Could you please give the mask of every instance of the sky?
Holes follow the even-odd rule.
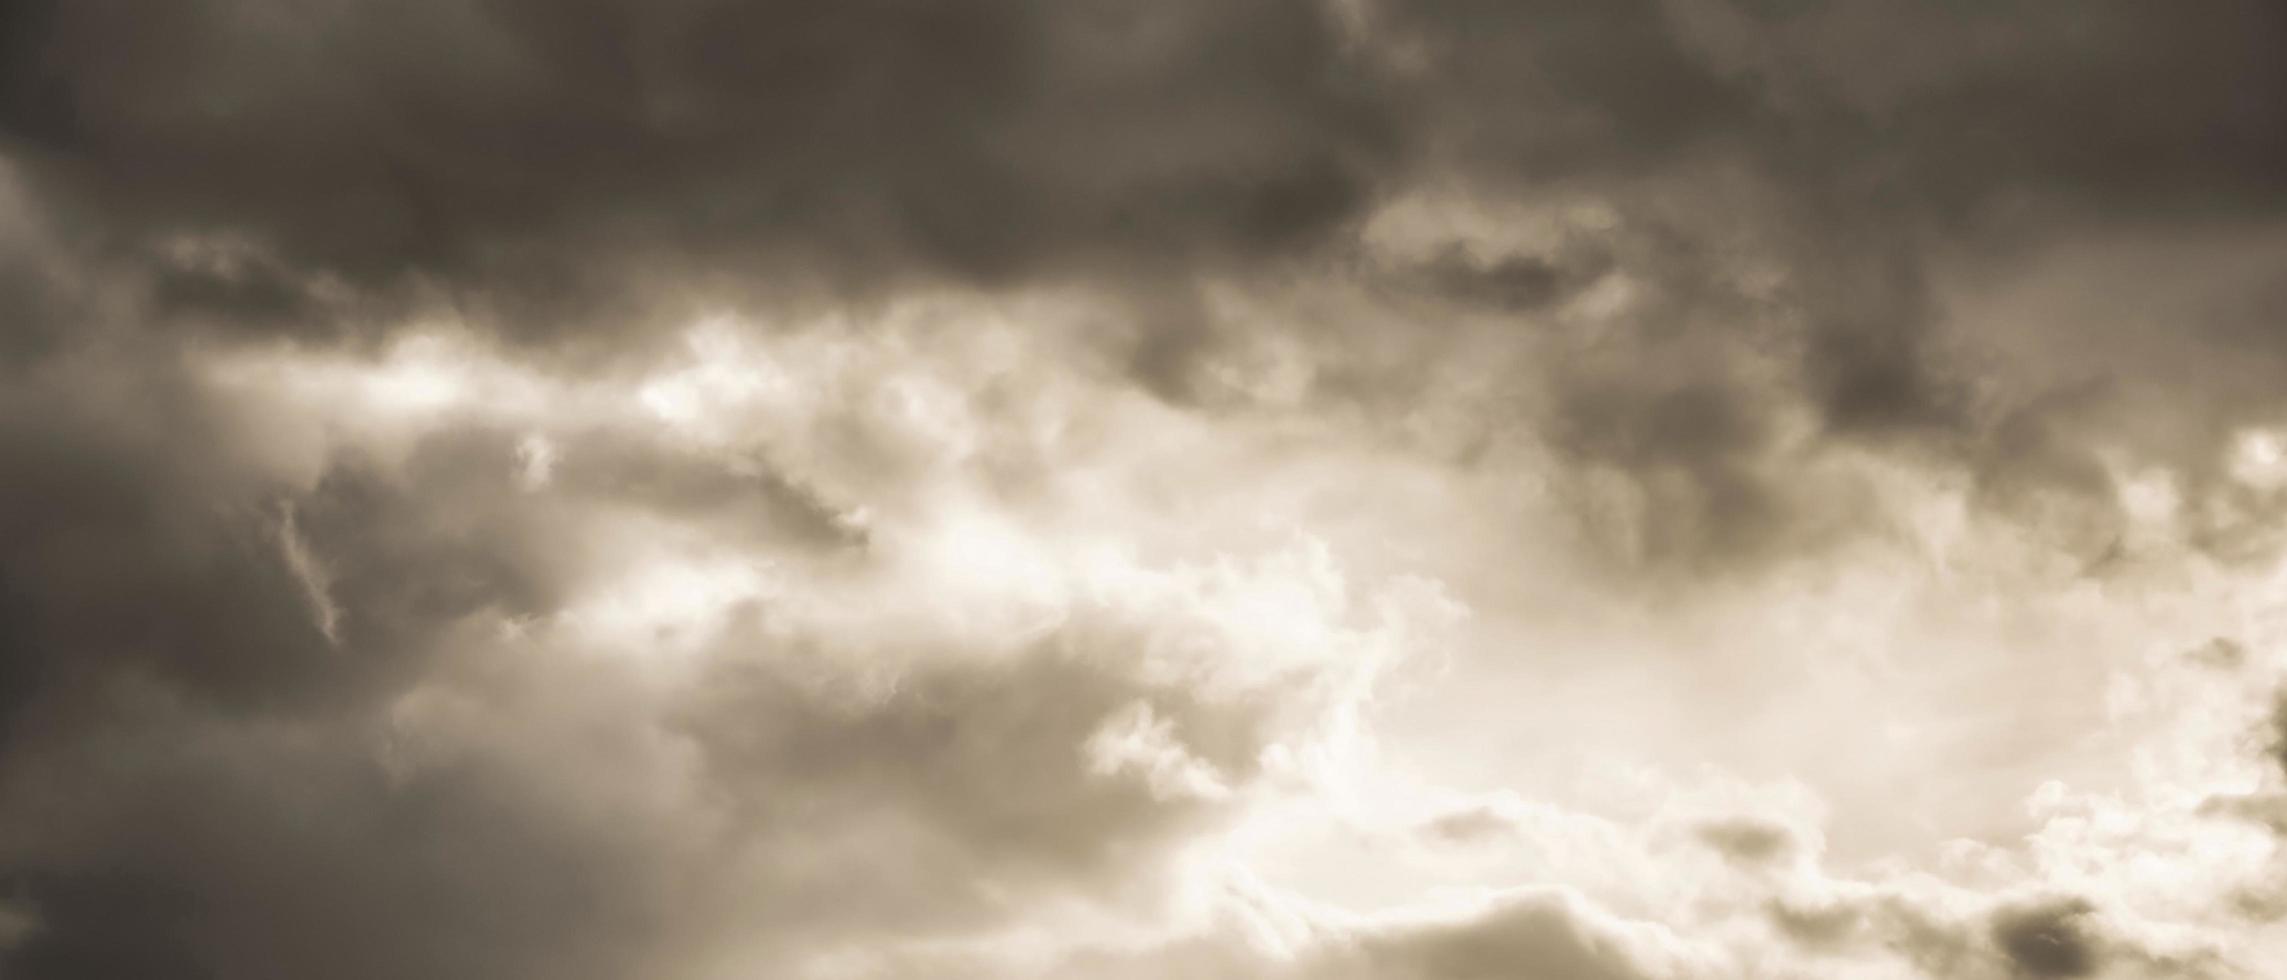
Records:
[[[2287,957],[2287,9],[2269,0],[1606,0],[185,0],[0,1],[0,975],[36,980],[1831,980],[2262,980]]]

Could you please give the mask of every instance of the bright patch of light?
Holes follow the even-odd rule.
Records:
[[[324,565],[311,550],[296,522],[294,512],[290,506],[280,514],[278,530],[282,556],[288,568],[302,587],[316,624],[325,638],[331,643],[340,643],[339,626],[341,611],[331,595],[330,576]]]
[[[948,619],[1008,642],[1040,634],[1056,625],[1068,603],[1065,573],[1037,541],[1004,517],[975,506],[947,506],[926,533],[911,540],[911,573],[921,580],[942,583],[937,592],[938,611]]]
[[[470,382],[466,361],[436,336],[424,335],[410,338],[397,346],[380,368],[363,375],[361,386],[370,402],[383,409],[401,413],[419,413],[435,411],[451,406],[468,394]]]
[[[563,620],[575,630],[612,647],[650,653],[690,651],[714,636],[736,606],[765,598],[773,591],[765,567],[751,559],[730,557],[694,559],[662,558],[639,564],[617,579],[608,582],[564,614]]]
[[[2234,441],[2228,464],[2231,475],[2237,480],[2258,490],[2275,491],[2287,486],[2287,442],[2277,430],[2249,429],[2241,432]]]
[[[1114,716],[1087,741],[1085,751],[1093,772],[1099,775],[1131,774],[1142,777],[1154,797],[1163,800],[1219,800],[1230,796],[1231,790],[1215,767],[1192,754],[1181,740],[1170,721],[1157,715],[1147,703],[1135,702]]]
[[[643,383],[635,398],[648,413],[681,433],[709,442],[725,441],[735,431],[731,422],[736,415],[749,408],[760,395],[784,383],[771,371],[769,362],[750,351],[727,320],[711,320],[695,326],[684,338],[690,356],[687,365]]]
[[[248,400],[282,403],[297,417],[322,419],[326,424],[389,441],[398,436],[411,437],[448,416],[483,415],[516,420],[561,419],[582,406],[580,389],[506,358],[466,336],[443,330],[410,333],[376,358],[337,352],[316,352],[289,346],[259,346],[216,352],[202,362],[207,380]]]
[[[516,453],[519,485],[528,492],[544,488],[551,481],[558,455],[554,442],[543,434],[535,433],[526,436],[517,444]]]

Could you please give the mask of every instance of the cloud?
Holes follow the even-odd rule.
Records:
[[[2091,911],[2085,901],[2064,900],[2007,912],[1995,917],[1992,937],[2018,971],[2033,977],[2081,977],[2095,974],[2101,967],[2100,955],[2078,921]]]
[[[2018,261],[2085,234],[2166,235],[2224,213],[2264,225],[2282,205],[2266,178],[2287,148],[2270,125],[2280,59],[2253,39],[2277,26],[2262,4],[2232,4],[2195,24],[2113,4],[2067,24],[2032,6],[1941,16],[1906,5],[1624,4],[1583,12],[1532,4],[1277,4],[1138,12],[1097,4],[826,7],[596,4],[577,19],[538,5],[439,1],[390,10],[340,3],[288,16],[223,2],[152,19],[97,4],[18,4],[7,99],[18,168],[43,204],[135,274],[157,308],[223,328],[366,335],[419,311],[451,310],[527,338],[574,326],[590,349],[660,335],[709,304],[869,301],[915,283],[1084,281],[1105,292],[1134,377],[1176,402],[1216,401],[1222,361],[1253,348],[1199,292],[1201,280],[1342,276],[1352,233],[1421,186],[1458,185],[1469,209],[1588,201],[1620,219],[1549,254],[1497,254],[1449,242],[1376,273],[1401,302],[1370,317],[1381,333],[1503,312],[1502,360],[1562,357],[1574,371],[1516,374],[1516,387],[1562,392],[1512,426],[1558,445],[1644,502],[1614,547],[1626,561],[1702,572],[1821,548],[1864,518],[1853,481],[1802,475],[1835,446],[1937,455],[1971,472],[2005,507],[2054,490],[2099,524],[2114,519],[2078,414],[2122,367],[2061,379],[1949,312],[1961,267]],[[1360,366],[1346,330],[1304,356],[1322,396],[1405,403],[1434,374],[1410,357]],[[1550,304],[1595,288],[1635,294],[1633,309],[1552,326]],[[2236,328],[2169,345],[2169,358],[2221,368]],[[2245,416],[2203,409],[2173,413],[2208,444]],[[2234,282],[2201,296],[2263,313],[2261,289]],[[2222,549],[2248,532],[2227,517],[2204,535]],[[1517,339],[1556,326],[1574,342]],[[1929,37],[1909,56],[1888,39]]]
[[[1737,818],[1711,822],[1701,827],[1699,831],[1702,840],[1727,857],[1749,864],[1760,864],[1784,857],[1798,846],[1790,831],[1783,826],[1758,820]]]
[[[1497,898],[1479,915],[1453,922],[1394,923],[1368,930],[1358,939],[1364,976],[1386,976],[1442,980],[1510,972],[1580,977],[1586,980],[1639,980],[1687,975],[1679,971],[1681,956],[1657,929],[1606,921],[1574,905],[1564,895],[1528,891]]]
[[[928,439],[960,418],[905,411],[875,386],[804,382],[764,403],[708,402],[640,424],[595,404],[639,406],[680,363],[634,378],[552,376],[462,348],[453,370],[505,383],[424,396],[416,413],[362,394],[406,367],[395,352],[345,364],[328,353],[256,350],[174,379],[177,424],[210,415],[261,442],[281,411],[318,424],[319,451],[260,460],[171,457],[113,427],[149,394],[63,383],[14,389],[85,417],[23,493],[26,514],[65,515],[64,500],[103,510],[60,527],[24,520],[15,530],[29,635],[8,645],[12,704],[0,866],[36,924],[6,954],[11,967],[60,978],[160,969],[282,976],[353,958],[355,975],[526,976],[703,972],[708,962],[795,963],[817,947],[994,925],[1060,895],[1152,903],[1159,864],[1258,796],[1295,791],[1342,748],[1357,698],[1404,645],[1403,600],[1360,594],[1307,542],[1257,561],[1141,562],[1130,553],[1073,549],[964,498],[980,466]],[[853,371],[907,370],[894,345],[827,336],[773,343],[770,355],[854,360]],[[543,425],[561,458],[545,485],[528,482],[519,424]],[[753,411],[780,421],[715,443],[694,422]],[[844,534],[844,508],[868,510],[863,539]],[[939,391],[937,407],[964,412],[971,391]],[[84,534],[109,525],[140,552]],[[786,467],[756,474],[749,451]],[[346,383],[301,384],[307,371]]]
[[[32,3],[0,3],[0,972],[36,977],[1207,977],[1256,978],[2235,977],[2281,960],[2280,580],[2283,65],[2271,6],[2228,2],[2195,16],[2106,1],[2074,8],[1675,0],[1579,5],[1468,0],[657,2]]]
[[[1334,18],[1317,3],[1132,7],[1115,4],[588,4],[576,12],[550,4],[440,0],[410,5],[332,4],[285,14],[256,4],[210,3],[154,19],[120,6],[30,3],[8,8],[17,45],[1,102],[25,163],[48,194],[156,272],[167,305],[232,324],[327,330],[367,296],[412,303],[434,295],[471,310],[493,309],[511,333],[608,309],[625,321],[647,317],[646,303],[712,279],[719,288],[753,276],[856,287],[920,276],[1000,281],[1106,263],[1245,259],[1319,237],[1356,206],[1391,153],[1375,91],[1347,57]]]

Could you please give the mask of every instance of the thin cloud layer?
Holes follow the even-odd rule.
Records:
[[[0,4],[0,972],[29,978],[1214,977],[1301,980],[2253,977],[2284,958],[2287,653],[2278,523],[2287,503],[2287,184],[2287,25],[2273,5],[2000,4],[1309,2],[343,3]]]

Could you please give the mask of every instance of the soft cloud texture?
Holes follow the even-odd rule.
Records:
[[[1271,978],[1275,980],[2256,977],[2287,957],[2287,593],[2276,526],[2286,499],[2287,63],[2273,6],[2096,4],[1287,2],[216,2],[157,9],[111,2],[0,2],[0,973],[31,978]]]

